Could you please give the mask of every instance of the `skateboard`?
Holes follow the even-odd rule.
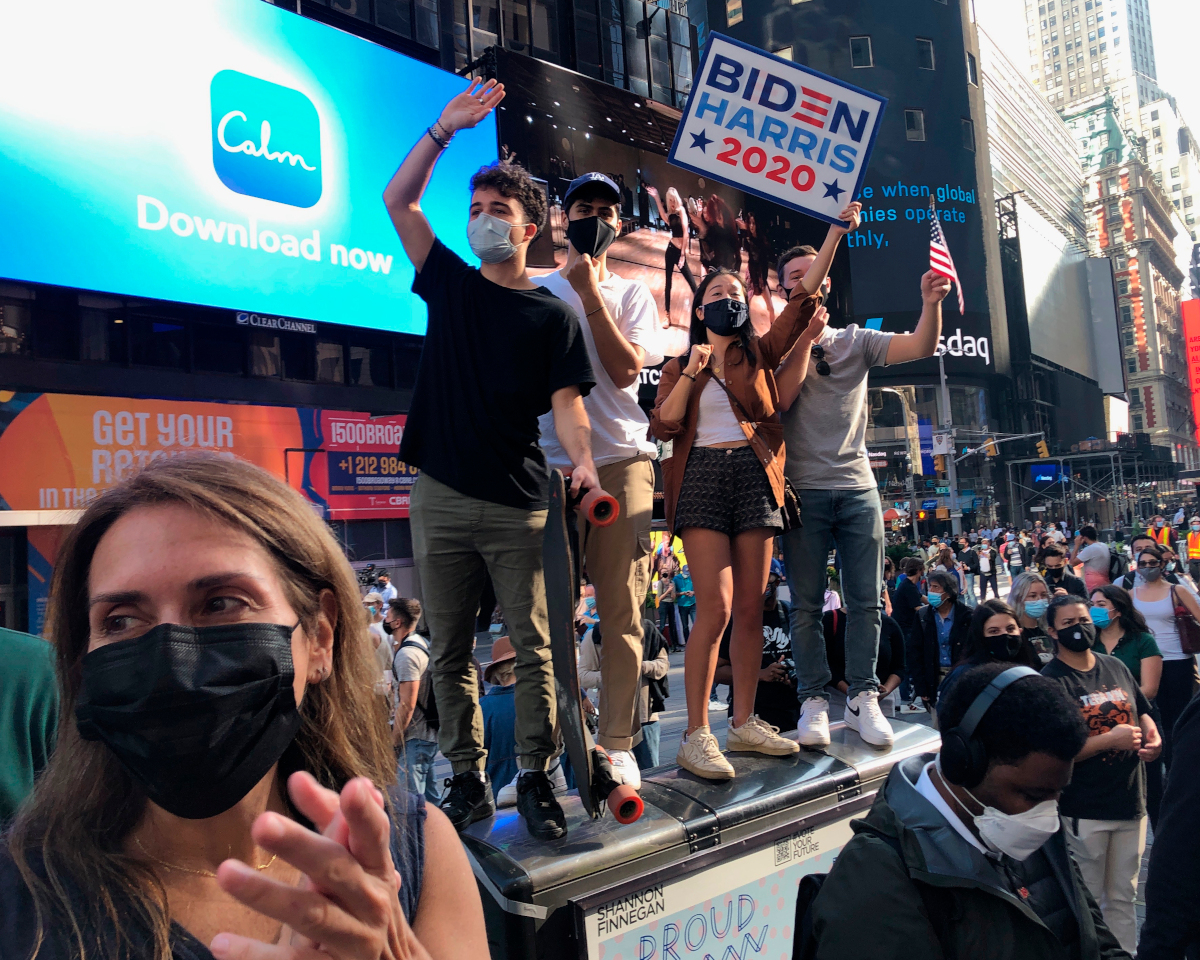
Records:
[[[577,655],[574,622],[579,590],[578,557],[579,553],[575,519],[576,505],[571,500],[561,471],[553,470],[550,476],[549,506],[543,545],[544,574],[553,669],[556,683],[557,715],[584,808],[592,819],[603,818],[605,804],[620,823],[630,823],[642,816],[643,804],[638,792],[617,780],[605,751],[594,743],[584,719],[577,667]],[[594,524],[607,525],[616,520],[619,509],[616,500],[602,491],[591,490],[578,505]]]

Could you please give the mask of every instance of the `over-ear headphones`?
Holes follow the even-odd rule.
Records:
[[[975,730],[987,711],[1007,686],[1024,677],[1041,675],[1036,671],[1026,666],[1014,666],[998,674],[974,700],[958,725],[942,733],[942,742],[939,767],[945,779],[955,784],[969,788],[977,786],[983,779],[987,771],[988,757],[982,742],[974,738]]]

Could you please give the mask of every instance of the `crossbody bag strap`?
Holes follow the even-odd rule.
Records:
[[[752,426],[752,433],[761,440],[757,428],[758,421],[754,420],[745,409],[734,393],[730,390],[722,379],[713,375],[712,379],[716,381],[726,393],[730,399],[736,406],[738,410],[744,418],[746,422]],[[772,451],[772,460],[775,460],[775,455]]]

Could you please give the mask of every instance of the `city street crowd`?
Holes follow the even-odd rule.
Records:
[[[448,103],[400,166],[383,195],[429,311],[428,329],[399,456],[420,471],[409,506],[421,600],[400,596],[386,573],[362,587],[333,537],[298,492],[245,462],[202,456],[160,460],[93,502],[59,548],[47,616],[49,640],[7,636],[0,692],[0,960],[483,957],[488,948],[477,884],[457,833],[511,805],[549,851],[568,833],[561,798],[579,775],[564,758],[551,659],[543,549],[549,468],[568,472],[571,494],[602,488],[618,501],[619,519],[604,527],[579,517],[578,669],[599,744],[626,785],[641,788],[641,771],[670,761],[705,781],[735,779],[731,752],[786,757],[831,746],[831,709],[871,748],[891,748],[894,717],[925,718],[941,731],[941,752],[898,762],[797,922],[797,957],[1182,957],[1200,944],[1200,844],[1192,813],[1200,803],[1197,653],[1200,649],[1200,517],[1154,516],[1114,549],[1093,525],[1035,524],[974,530],[888,552],[877,484],[866,453],[868,371],[935,355],[949,280],[931,270],[901,294],[921,306],[911,333],[831,326],[824,302],[836,247],[859,224],[859,204],[849,203],[821,246],[785,250],[776,267],[783,308],[761,335],[749,323],[750,288],[741,273],[715,267],[696,283],[688,353],[666,361],[649,418],[636,402],[640,371],[661,362],[658,309],[646,285],[611,270],[605,253],[621,228],[620,190],[604,173],[585,173],[566,189],[568,260],[560,270],[531,278],[525,258],[546,217],[546,196],[519,165],[497,162],[471,177],[468,243],[483,266],[471,267],[438,237],[419,203],[440,155],[503,100],[503,86],[476,81]],[[481,598],[490,583],[501,624],[486,665],[474,657]],[[670,695],[687,703],[680,742],[663,747],[658,717]],[[1148,827],[1155,833],[1140,942],[1134,907]],[[655,459],[660,464],[668,535],[652,548]],[[669,652],[683,648],[683,692],[668,690]],[[724,745],[711,730],[711,710],[728,712]]]

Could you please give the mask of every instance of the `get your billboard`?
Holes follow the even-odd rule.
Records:
[[[116,4],[63,0],[53,4],[0,4],[0,36],[9,39],[0,69],[0,277],[420,334],[425,329],[425,306],[409,292],[414,275],[381,201],[382,189],[409,148],[466,80],[257,0],[129,0]],[[465,234],[469,173],[497,156],[494,120],[490,117],[474,130],[461,132],[438,167],[422,203],[442,239],[469,258]]]

